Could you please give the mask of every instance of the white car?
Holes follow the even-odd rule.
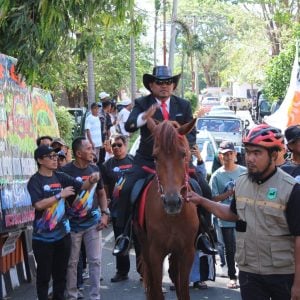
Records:
[[[216,106],[212,107],[210,111],[206,114],[209,115],[227,115],[232,116],[232,115],[234,116],[235,115],[234,111],[230,110],[228,106],[224,105],[219,105],[221,106]]]
[[[204,162],[206,168],[207,176],[208,177],[210,177],[212,173],[212,168],[214,157],[218,150],[217,144],[214,138],[211,133],[206,130],[201,130],[197,131],[196,139],[196,143],[198,147],[201,152],[201,156]],[[196,165],[196,159],[197,158],[193,157],[193,164]]]
[[[240,118],[235,115],[214,114],[216,115],[208,115],[197,119],[196,126],[197,130],[206,130],[210,132],[215,139],[217,144],[220,144],[223,140],[227,140],[231,141],[238,146],[242,145],[242,138],[245,132],[245,128],[249,125],[249,121],[245,122]]]
[[[220,99],[217,97],[204,97],[202,101],[201,102],[201,106],[208,111],[213,107],[215,106],[219,106],[220,104]]]

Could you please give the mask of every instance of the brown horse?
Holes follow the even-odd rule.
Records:
[[[194,257],[194,244],[199,224],[195,205],[185,201],[186,194],[188,189],[188,169],[190,158],[190,152],[188,143],[185,134],[189,132],[194,126],[195,120],[185,125],[180,127],[178,123],[169,121],[164,121],[157,125],[152,119],[148,121],[148,127],[152,133],[154,141],[153,155],[155,159],[156,169],[156,176],[150,184],[146,197],[144,221],[144,226],[137,225],[136,229],[138,238],[141,244],[141,262],[143,275],[147,298],[149,300],[159,300],[164,299],[162,291],[162,275],[164,258],[169,254],[169,275],[176,288],[176,293],[179,300],[189,300],[189,275]]]

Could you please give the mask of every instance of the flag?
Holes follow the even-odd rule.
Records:
[[[264,118],[264,122],[272,126],[276,127],[280,129],[284,132],[286,128],[292,125],[300,124],[300,72],[298,58],[298,44],[297,42],[295,57],[293,66],[291,74],[290,83],[285,97],[282,103],[277,111],[271,115]]]

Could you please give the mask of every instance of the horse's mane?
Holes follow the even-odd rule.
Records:
[[[181,126],[175,121],[163,121],[157,125],[153,133],[154,142],[154,146],[153,153],[155,155],[160,151],[165,153],[170,154],[177,149],[183,152],[188,152],[189,147],[188,144],[187,139],[184,135],[180,135],[177,130]]]

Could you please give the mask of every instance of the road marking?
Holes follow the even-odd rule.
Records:
[[[102,244],[103,246],[108,242],[114,237],[114,234],[112,230],[106,237],[102,239]]]

